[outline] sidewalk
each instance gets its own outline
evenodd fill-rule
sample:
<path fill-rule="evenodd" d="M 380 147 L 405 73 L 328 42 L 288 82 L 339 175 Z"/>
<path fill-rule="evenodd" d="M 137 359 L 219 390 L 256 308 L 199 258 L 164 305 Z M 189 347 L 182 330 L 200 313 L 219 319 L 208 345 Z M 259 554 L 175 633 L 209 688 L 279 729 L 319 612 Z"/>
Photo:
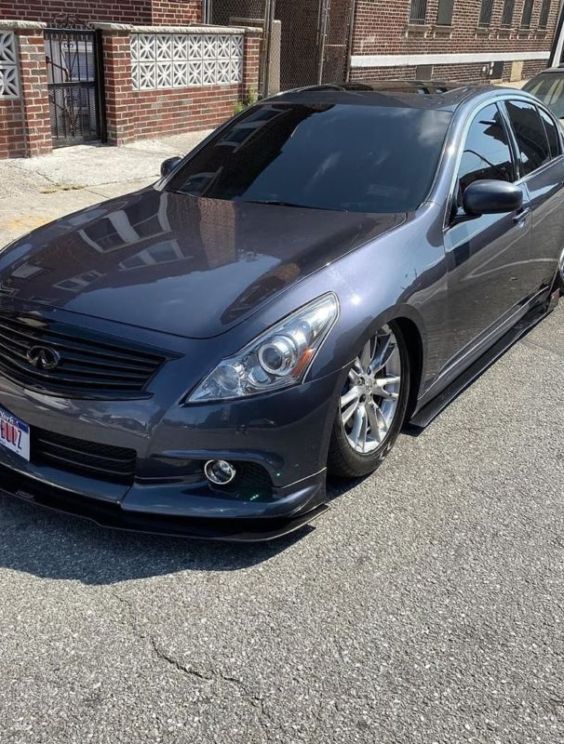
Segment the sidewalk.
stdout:
<path fill-rule="evenodd" d="M 86 145 L 57 149 L 51 154 L 35 158 L 0 160 L 0 248 L 13 239 L 39 226 L 70 212 L 95 204 L 106 199 L 136 190 L 156 181 L 160 174 L 160 165 L 163 160 L 174 155 L 184 155 L 203 139 L 209 132 L 203 131 L 153 140 L 139 141 L 118 148 L 99 145 Z"/>

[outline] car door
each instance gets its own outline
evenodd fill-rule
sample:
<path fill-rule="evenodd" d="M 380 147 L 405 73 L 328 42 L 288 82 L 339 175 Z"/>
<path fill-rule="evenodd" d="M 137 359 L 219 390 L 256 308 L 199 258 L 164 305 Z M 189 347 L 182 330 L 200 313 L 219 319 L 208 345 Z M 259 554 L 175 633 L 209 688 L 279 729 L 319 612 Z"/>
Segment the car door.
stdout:
<path fill-rule="evenodd" d="M 532 214 L 532 235 L 528 260 L 522 268 L 531 294 L 551 284 L 556 273 L 558 259 L 564 247 L 564 158 L 562 154 L 562 139 L 559 126 L 550 114 L 542 108 L 522 99 L 506 100 L 504 105 L 515 140 L 518 157 L 518 165 L 523 183 L 528 189 Z"/>
<path fill-rule="evenodd" d="M 532 224 L 527 194 L 524 188 L 524 207 L 517 212 L 470 217 L 462 210 L 462 199 L 465 189 L 476 180 L 491 179 L 513 182 L 518 178 L 509 129 L 500 108 L 494 103 L 481 108 L 472 119 L 465 140 L 461 143 L 462 153 L 454 188 L 450 212 L 445 229 L 445 247 L 448 269 L 448 298 L 449 336 L 446 356 L 450 364 L 485 337 L 493 333 L 496 327 L 509 317 L 529 290 L 529 282 L 522 272 L 521 263 L 529 256 Z"/>

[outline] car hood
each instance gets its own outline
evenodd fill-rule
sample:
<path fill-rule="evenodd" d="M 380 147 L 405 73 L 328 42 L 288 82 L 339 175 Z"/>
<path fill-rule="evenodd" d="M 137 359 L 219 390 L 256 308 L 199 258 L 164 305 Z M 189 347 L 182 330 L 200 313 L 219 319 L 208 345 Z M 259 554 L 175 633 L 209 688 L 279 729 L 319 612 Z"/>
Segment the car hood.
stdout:
<path fill-rule="evenodd" d="M 72 214 L 37 230 L 0 252 L 0 295 L 86 315 L 193 338 L 213 337 L 242 321 L 275 295 L 336 259 L 406 220 L 404 215 L 371 215 L 204 199 L 150 188 Z"/>

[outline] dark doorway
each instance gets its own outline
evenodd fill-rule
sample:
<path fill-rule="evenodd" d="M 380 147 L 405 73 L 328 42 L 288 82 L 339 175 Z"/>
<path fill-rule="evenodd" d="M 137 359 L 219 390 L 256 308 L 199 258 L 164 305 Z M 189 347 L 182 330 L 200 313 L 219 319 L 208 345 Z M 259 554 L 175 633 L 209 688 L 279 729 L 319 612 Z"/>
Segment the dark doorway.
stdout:
<path fill-rule="evenodd" d="M 45 43 L 51 123 L 54 148 L 100 140 L 105 141 L 105 126 L 103 89 L 102 85 L 103 67 L 101 56 L 101 39 L 97 31 L 81 28 L 50 28 L 45 31 Z"/>

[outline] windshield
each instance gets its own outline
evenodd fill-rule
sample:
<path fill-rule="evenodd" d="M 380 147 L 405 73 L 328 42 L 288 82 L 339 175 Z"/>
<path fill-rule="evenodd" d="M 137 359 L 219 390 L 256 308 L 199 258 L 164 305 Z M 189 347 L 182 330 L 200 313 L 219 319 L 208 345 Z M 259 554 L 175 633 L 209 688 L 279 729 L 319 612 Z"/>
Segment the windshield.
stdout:
<path fill-rule="evenodd" d="M 168 186 L 170 190 L 213 199 L 280 204 L 330 210 L 364 212 L 404 212 L 416 209 L 425 198 L 431 186 L 451 117 L 447 112 L 414 108 L 397 108 L 386 106 L 271 103 L 254 107 L 224 130 L 185 163 Z"/>
<path fill-rule="evenodd" d="M 543 103 L 549 107 L 558 118 L 564 118 L 564 75 L 550 73 L 545 75 L 541 75 L 528 82 L 524 87 L 524 90 L 538 97 Z"/>

